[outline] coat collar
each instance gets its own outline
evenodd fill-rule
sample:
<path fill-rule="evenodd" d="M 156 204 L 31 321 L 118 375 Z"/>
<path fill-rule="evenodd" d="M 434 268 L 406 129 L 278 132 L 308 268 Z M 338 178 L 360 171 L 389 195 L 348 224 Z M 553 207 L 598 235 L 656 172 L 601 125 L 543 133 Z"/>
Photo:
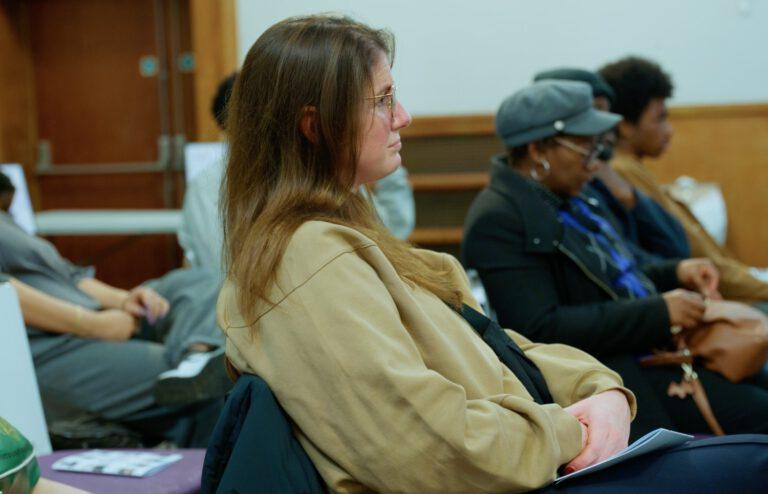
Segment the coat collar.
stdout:
<path fill-rule="evenodd" d="M 524 250 L 529 253 L 552 253 L 560 251 L 572 260 L 594 281 L 602 278 L 600 265 L 595 257 L 585 252 L 586 247 L 578 232 L 571 229 L 566 229 L 557 216 L 558 204 L 560 208 L 567 208 L 568 204 L 534 181 L 527 179 L 510 168 L 503 156 L 498 156 L 493 159 L 489 189 L 500 196 L 513 208 L 518 211 L 524 227 Z M 599 203 L 587 190 L 580 197 L 599 213 Z M 597 284 L 613 298 L 618 298 L 606 280 Z"/>
<path fill-rule="evenodd" d="M 521 175 L 513 170 L 509 165 L 504 155 L 499 155 L 492 158 L 491 179 L 489 188 L 500 195 L 520 212 L 525 230 L 525 247 L 527 252 L 554 252 L 568 235 L 557 215 L 557 210 L 569 207 L 569 203 L 553 193 L 537 182 Z M 587 186 L 579 196 L 593 208 L 599 208 L 599 201 Z"/>
<path fill-rule="evenodd" d="M 524 224 L 525 236 L 525 249 L 529 252 L 552 252 L 558 248 L 563 236 L 563 226 L 558 220 L 556 212 L 558 207 L 562 205 L 563 201 L 540 185 L 520 175 L 509 166 L 506 159 L 502 154 L 493 158 L 492 162 L 491 177 L 489 188 L 499 194 L 519 211 Z"/>

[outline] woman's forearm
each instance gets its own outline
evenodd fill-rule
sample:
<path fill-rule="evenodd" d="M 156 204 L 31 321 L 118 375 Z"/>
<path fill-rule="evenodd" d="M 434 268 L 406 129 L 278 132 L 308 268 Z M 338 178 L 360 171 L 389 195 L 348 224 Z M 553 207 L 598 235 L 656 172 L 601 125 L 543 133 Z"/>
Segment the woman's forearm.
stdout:
<path fill-rule="evenodd" d="M 97 300 L 102 307 L 106 309 L 122 309 L 124 302 L 128 299 L 129 292 L 109 285 L 93 278 L 84 278 L 78 284 L 78 288 L 93 298 Z"/>
<path fill-rule="evenodd" d="M 18 295 L 24 322 L 27 324 L 49 332 L 74 334 L 80 336 L 88 336 L 88 326 L 95 313 L 89 309 L 55 298 L 16 279 L 11 278 L 10 283 L 15 289 Z"/>

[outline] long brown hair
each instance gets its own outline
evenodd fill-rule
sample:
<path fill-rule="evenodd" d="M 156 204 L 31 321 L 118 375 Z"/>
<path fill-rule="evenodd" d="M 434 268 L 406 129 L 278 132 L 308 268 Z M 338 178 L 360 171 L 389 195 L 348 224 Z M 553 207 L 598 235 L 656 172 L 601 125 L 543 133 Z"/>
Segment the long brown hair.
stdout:
<path fill-rule="evenodd" d="M 388 31 L 376 30 L 345 17 L 323 15 L 287 19 L 269 28 L 250 49 L 235 84 L 230 102 L 227 126 L 230 147 L 228 164 L 222 188 L 227 275 L 237 285 L 240 310 L 246 321 L 255 321 L 257 301 L 270 302 L 268 295 L 289 240 L 299 226 L 309 220 L 327 221 L 355 228 L 375 241 L 403 279 L 427 289 L 451 305 L 460 305 L 460 291 L 448 282 L 445 273 L 434 271 L 412 253 L 410 246 L 392 236 L 377 219 L 370 203 L 357 192 L 354 183 L 367 96 L 373 95 L 372 64 L 381 53 L 393 58 L 394 40 Z M 314 108 L 316 137 L 310 141 L 301 130 L 300 121 L 308 108 Z"/>

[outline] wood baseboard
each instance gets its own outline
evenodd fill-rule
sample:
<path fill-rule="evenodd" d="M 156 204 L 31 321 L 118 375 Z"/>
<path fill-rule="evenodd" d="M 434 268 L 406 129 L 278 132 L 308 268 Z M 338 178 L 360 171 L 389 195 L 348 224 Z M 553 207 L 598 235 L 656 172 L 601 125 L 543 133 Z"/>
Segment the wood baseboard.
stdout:
<path fill-rule="evenodd" d="M 427 247 L 457 245 L 461 243 L 463 232 L 461 227 L 424 227 L 420 228 L 416 228 L 410 236 L 408 240 L 418 246 Z"/>
<path fill-rule="evenodd" d="M 473 190 L 480 190 L 488 184 L 490 175 L 486 172 L 462 172 L 460 173 L 425 173 L 411 174 L 409 178 L 412 186 L 415 192 L 428 191 L 450 191 Z"/>

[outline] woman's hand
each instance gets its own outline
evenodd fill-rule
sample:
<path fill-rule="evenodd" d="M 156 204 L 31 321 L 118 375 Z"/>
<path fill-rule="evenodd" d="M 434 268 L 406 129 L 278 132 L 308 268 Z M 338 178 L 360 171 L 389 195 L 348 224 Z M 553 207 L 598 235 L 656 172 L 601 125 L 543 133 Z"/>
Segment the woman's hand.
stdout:
<path fill-rule="evenodd" d="M 145 317 L 149 322 L 153 324 L 159 319 L 165 316 L 169 309 L 169 302 L 152 289 L 144 286 L 139 286 L 130 291 L 121 305 L 121 309 L 137 318 Z"/>
<path fill-rule="evenodd" d="M 719 272 L 711 260 L 704 258 L 695 258 L 681 261 L 677 267 L 677 277 L 681 284 L 685 287 L 700 293 L 705 297 L 721 301 L 722 297 L 718 290 L 719 280 Z"/>
<path fill-rule="evenodd" d="M 630 429 L 631 413 L 626 396 L 618 390 L 609 390 L 582 400 L 564 409 L 580 421 L 582 425 L 582 430 L 586 432 L 586 442 L 581 452 L 565 466 L 566 475 L 606 459 L 627 447 Z"/>
<path fill-rule="evenodd" d="M 692 329 L 698 326 L 702 321 L 706 309 L 706 305 L 702 296 L 698 293 L 682 289 L 678 289 L 664 293 L 662 296 L 667 306 L 671 326 L 679 326 L 686 329 Z"/>
<path fill-rule="evenodd" d="M 135 334 L 139 327 L 138 319 L 125 311 L 117 309 L 109 309 L 95 312 L 91 312 L 84 318 L 82 326 L 85 330 L 85 336 L 96 339 L 112 341 L 124 341 L 128 340 Z"/>

